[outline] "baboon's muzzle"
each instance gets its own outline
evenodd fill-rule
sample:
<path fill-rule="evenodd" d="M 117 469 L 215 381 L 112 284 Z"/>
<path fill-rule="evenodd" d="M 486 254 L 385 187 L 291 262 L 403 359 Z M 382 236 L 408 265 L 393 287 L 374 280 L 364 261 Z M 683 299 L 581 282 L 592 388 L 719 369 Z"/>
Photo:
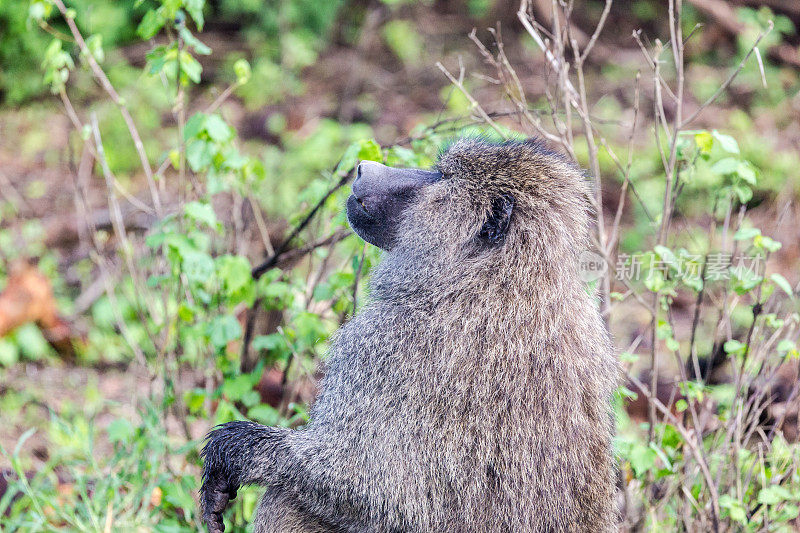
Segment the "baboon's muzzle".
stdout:
<path fill-rule="evenodd" d="M 352 193 L 347 202 L 347 212 L 348 220 L 355 233 L 368 242 L 385 250 L 391 249 L 396 238 L 397 226 L 402 214 L 420 189 L 441 179 L 442 175 L 438 172 L 415 169 L 401 169 L 389 167 L 376 162 L 365 161 L 360 163 L 357 169 L 357 176 L 352 186 Z"/>

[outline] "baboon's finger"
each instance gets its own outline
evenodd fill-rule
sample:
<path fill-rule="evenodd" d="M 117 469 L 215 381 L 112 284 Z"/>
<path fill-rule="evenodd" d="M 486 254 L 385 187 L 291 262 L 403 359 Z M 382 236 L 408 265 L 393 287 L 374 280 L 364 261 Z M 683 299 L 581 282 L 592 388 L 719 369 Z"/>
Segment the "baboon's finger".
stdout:
<path fill-rule="evenodd" d="M 214 491 L 207 491 L 202 495 L 203 503 L 203 520 L 207 525 L 210 533 L 223 533 L 225 530 L 222 515 L 230 499 L 230 494 L 226 492 Z"/>

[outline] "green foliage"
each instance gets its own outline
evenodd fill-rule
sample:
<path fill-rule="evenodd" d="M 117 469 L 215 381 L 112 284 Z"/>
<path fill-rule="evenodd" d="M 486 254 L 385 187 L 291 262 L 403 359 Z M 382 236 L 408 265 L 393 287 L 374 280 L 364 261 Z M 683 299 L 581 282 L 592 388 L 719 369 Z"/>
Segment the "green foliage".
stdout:
<path fill-rule="evenodd" d="M 732 327 L 740 333 L 719 340 L 722 350 L 743 383 L 756 383 L 764 365 L 775 365 L 796 355 L 796 344 L 784 327 L 798 318 L 792 306 L 795 296 L 792 285 L 780 274 L 765 275 L 765 260 L 782 249 L 781 243 L 766 235 L 744 213 L 755 196 L 764 194 L 761 178 L 765 173 L 745 155 L 750 153 L 735 137 L 717 130 L 682 131 L 677 146 L 677 210 L 684 214 L 696 209 L 711 217 L 715 226 L 724 225 L 733 213 L 740 212 L 739 223 L 721 244 L 737 251 L 739 258 L 718 251 L 720 242 L 707 233 L 671 232 L 668 245 L 655 244 L 650 251 L 623 255 L 617 269 L 633 274 L 628 285 L 632 290 L 653 293 L 657 298 L 655 337 L 662 353 L 668 353 L 682 365 L 689 357 L 690 342 L 699 353 L 709 353 L 714 346 L 701 340 L 705 336 L 713 339 L 716 323 L 699 314 L 690 336 L 676 327 L 674 302 L 680 298 L 698 302 L 701 294 L 705 299 L 732 298 L 730 313 Z M 650 487 L 655 483 L 683 490 L 685 495 L 656 502 L 644 496 L 648 528 L 678 528 L 680 523 L 673 520 L 682 510 L 688 497 L 698 501 L 707 496 L 709 482 L 721 490 L 717 502 L 721 521 L 748 531 L 787 530 L 798 513 L 797 501 L 800 497 L 800 477 L 793 475 L 783 478 L 785 454 L 797 454 L 796 445 L 787 445 L 778 438 L 762 456 L 743 445 L 733 465 L 716 456 L 728 430 L 724 422 L 733 423 L 741 415 L 742 389 L 729 385 L 708 386 L 704 381 L 684 378 L 677 387 L 683 397 L 669 400 L 671 415 L 659 416 L 652 432 L 653 440 L 645 440 L 641 428 L 635 427 L 622 408 L 623 399 L 637 396 L 626 388 L 619 390 L 616 413 L 620 431 L 615 445 L 630 486 Z M 686 439 L 696 439 L 694 428 L 697 412 L 706 409 L 711 401 L 723 426 L 704 430 L 697 448 Z M 661 205 L 642 199 L 654 220 L 641 225 L 642 241 L 649 239 L 660 221 Z M 685 474 L 699 461 L 698 454 L 708 459 L 709 477 Z M 761 335 L 786 336 L 780 342 L 763 347 Z M 635 354 L 624 354 L 621 358 L 626 365 L 635 365 L 640 358 Z M 641 196 L 649 178 L 639 176 L 636 185 Z M 762 307 L 781 308 L 783 313 L 761 313 Z M 762 329 L 763 333 L 751 336 L 743 332 Z M 747 475 L 755 469 L 760 476 Z"/>
<path fill-rule="evenodd" d="M 35 431 L 30 430 L 23 435 L 12 452 L 0 448 L 3 458 L 12 464 L 15 476 L 10 476 L 8 489 L 0 500 L 0 514 L 3 527 L 9 531 L 74 530 L 101 531 L 110 524 L 114 530 L 123 531 L 146 527 L 159 531 L 194 530 L 198 519 L 193 494 L 196 486 L 195 473 L 185 462 L 170 470 L 164 466 L 174 458 L 195 450 L 199 443 L 191 442 L 178 446 L 165 430 L 159 411 L 150 405 L 139 411 L 136 424 L 124 418 L 116 418 L 103 433 L 98 429 L 94 418 L 81 411 L 68 418 L 53 417 L 47 436 L 51 444 L 51 455 L 43 467 L 29 478 L 29 465 L 22 452 Z M 113 448 L 110 454 L 99 453 L 97 440 L 106 438 Z"/>
<path fill-rule="evenodd" d="M 54 82 L 63 83 L 53 79 L 54 70 L 46 70 L 44 80 L 40 68 L 44 61 L 52 62 L 53 44 L 49 36 L 41 31 L 35 31 L 34 26 L 39 25 L 63 36 L 68 30 L 62 21 L 52 21 L 57 10 L 46 0 L 10 1 L 0 3 L 0 26 L 3 30 L 0 34 L 0 102 L 15 105 L 42 92 L 44 88 Z M 69 3 L 74 19 L 83 32 L 90 28 L 96 36 L 88 44 L 94 52 L 101 54 L 102 45 L 111 46 L 130 41 L 135 35 L 133 22 L 141 11 L 135 8 L 136 0 L 122 0 L 114 2 L 98 2 L 94 0 L 74 0 Z"/>
<path fill-rule="evenodd" d="M 423 54 L 423 49 L 422 40 L 416 30 L 412 22 L 397 19 L 386 23 L 383 28 L 383 37 L 387 45 L 398 58 L 405 64 L 412 66 L 420 62 Z"/>
<path fill-rule="evenodd" d="M 296 426 L 308 420 L 307 407 L 289 402 L 276 408 L 263 402 L 257 387 L 269 367 L 285 373 L 287 383 L 314 373 L 332 333 L 365 299 L 365 282 L 380 253 L 351 235 L 324 247 L 314 242 L 347 232 L 342 206 L 349 187 L 336 187 L 361 159 L 408 167 L 430 167 L 446 137 L 455 132 L 499 138 L 498 132 L 461 121 L 444 135 L 421 125 L 407 146 L 380 146 L 369 126 L 324 119 L 295 131 L 283 106 L 271 107 L 265 124 L 275 143 L 242 143 L 223 106 L 202 107 L 203 66 L 215 65 L 249 109 L 282 102 L 304 91 L 300 71 L 315 63 L 332 38 L 355 43 L 364 9 L 343 2 L 227 0 L 207 4 L 201 0 L 72 1 L 68 14 L 86 36 L 87 52 L 78 51 L 61 16 L 48 0 L 34 0 L 29 3 L 0 3 L 0 20 L 9 30 L 0 35 L 0 89 L 6 102 L 14 104 L 43 91 L 91 96 L 87 105 L 98 115 L 108 164 L 122 185 L 141 170 L 139 156 L 115 104 L 98 99 L 98 88 L 85 67 L 89 56 L 99 62 L 136 118 L 151 164 L 165 165 L 156 185 L 174 192 L 176 200 L 146 235 L 124 249 L 108 231 L 93 235 L 103 247 L 75 268 L 83 278 L 96 277 L 102 257 L 125 268 L 108 292 L 95 301 L 86 317 L 88 332 L 77 347 L 79 362 L 125 362 L 160 386 L 136 412 L 101 422 L 93 407 L 64 409 L 43 432 L 53 454 L 31 480 L 23 474 L 32 467 L 24 435 L 15 451 L 3 453 L 19 475 L 0 504 L 9 530 L 104 529 L 110 517 L 112 529 L 195 530 L 198 448 L 187 429 L 246 417 L 270 425 Z M 768 353 L 753 357 L 758 338 L 720 338 L 721 350 L 746 377 L 756 372 L 757 362 L 800 358 L 796 341 L 784 335 L 798 320 L 765 304 L 796 301 L 791 282 L 778 273 L 723 263 L 717 277 L 696 275 L 709 265 L 712 239 L 706 227 L 674 230 L 658 244 L 651 238 L 662 219 L 664 180 L 661 150 L 668 156 L 666 141 L 636 144 L 629 175 L 639 201 L 632 203 L 630 225 L 619 234 L 622 252 L 637 253 L 642 273 L 630 286 L 656 305 L 655 343 L 675 360 L 712 350 L 717 326 L 701 316 L 695 346 L 670 316 L 676 301 L 736 299 L 728 312 L 732 330 L 751 328 L 775 337 Z M 712 477 L 725 477 L 734 459 L 739 472 L 758 473 L 721 484 L 720 517 L 745 530 L 785 526 L 797 516 L 800 482 L 792 464 L 798 448 L 777 438 L 762 457 L 748 449 L 716 458 L 720 433 L 697 436 L 680 432 L 680 418 L 690 419 L 698 403 L 713 397 L 723 422 L 735 419 L 738 400 L 734 387 L 684 381 L 674 408 L 677 418 L 657 422 L 648 441 L 620 407 L 637 393 L 621 386 L 615 401 L 620 433 L 615 444 L 624 476 L 649 495 L 653 487 L 670 486 L 659 508 L 644 520 L 650 530 L 676 530 L 686 502 L 706 504 L 705 482 L 695 466 L 695 445 L 708 457 Z M 682 131 L 677 147 L 676 212 L 684 219 L 719 222 L 742 210 L 740 220 L 730 227 L 729 241 L 748 256 L 766 258 L 783 248 L 745 209 L 796 180 L 797 155 L 777 155 L 745 113 L 734 113 L 720 130 Z M 274 230 L 259 235 L 264 247 L 254 251 L 234 219 L 248 204 L 294 229 L 315 209 L 315 218 L 287 245 L 298 257 L 253 279 L 252 268 L 276 246 Z M 382 0 L 392 18 L 377 31 L 385 47 L 409 69 L 429 60 L 416 24 L 403 17 L 417 7 L 405 0 Z M 23 255 L 40 256 L 40 268 L 52 279 L 62 310 L 71 306 L 55 255 L 44 246 L 41 224 L 30 224 L 20 237 L 0 227 L 0 246 L 6 262 Z M 24 326 L 0 340 L 0 368 L 30 361 L 53 362 L 53 352 L 36 326 Z M 210 17 L 240 25 L 249 48 L 212 63 L 203 57 L 212 53 L 200 33 Z M 256 333 L 250 346 L 256 363 L 247 370 L 241 356 L 248 309 L 255 306 L 278 315 L 276 328 Z M 228 526 L 241 531 L 254 512 L 257 492 L 244 490 L 227 516 Z M 33 390 L 0 396 L 0 411 L 22 426 L 24 405 L 37 402 Z M 150 42 L 144 69 L 125 64 L 115 47 L 134 41 Z M 447 86 L 439 93 L 443 104 L 453 114 L 470 116 L 474 105 L 459 91 Z M 773 14 L 765 9 L 739 11 L 748 29 L 741 42 L 748 45 Z M 660 6 L 654 1 L 636 1 L 631 8 L 638 17 L 657 23 Z M 482 18 L 493 12 L 495 1 L 469 0 L 463 4 L 471 17 Z M 737 86 L 749 91 L 762 83 L 757 64 L 750 62 Z M 623 111 L 615 98 L 600 100 L 592 112 L 615 118 Z M 599 151 L 603 178 L 620 174 L 609 151 Z M 788 19 L 777 17 L 775 39 L 795 31 Z M 780 93 L 779 69 L 767 63 L 765 77 Z M 641 364 L 644 358 L 632 348 L 620 356 L 625 365 Z M 32 198 L 46 194 L 45 183 L 33 180 L 25 194 Z M 786 99 L 774 91 L 754 99 L 754 106 Z M 72 491 L 65 497 L 60 490 L 58 476 L 66 470 Z M 687 5 L 686 35 L 701 18 Z M 15 216 L 18 206 L 2 201 L 0 216 Z M 575 145 L 576 156 L 585 165 L 589 149 Z M 78 144 L 91 138 L 90 128 L 70 139 Z M 620 76 L 618 66 L 603 67 L 603 76 Z M 689 76 L 705 92 L 704 76 Z M 631 293 L 611 295 L 621 306 Z M 184 424 L 184 435 L 165 428 Z M 29 142 L 46 145 L 47 137 Z M 132 253 L 133 269 L 124 260 Z"/>
<path fill-rule="evenodd" d="M 322 2 L 311 0 L 272 1 L 269 6 L 249 0 L 225 0 L 215 4 L 218 16 L 242 24 L 244 33 L 251 36 L 257 58 L 255 71 L 261 81 L 270 78 L 277 83 L 260 86 L 281 88 L 276 96 L 286 95 L 285 89 L 299 86 L 296 74 L 300 69 L 313 63 L 319 52 L 328 42 L 328 35 L 345 0 Z M 175 27 L 183 42 L 197 54 L 207 54 L 208 48 L 193 36 L 186 24 L 190 22 L 196 30 L 202 30 L 209 10 L 204 0 L 165 2 L 130 0 L 110 2 L 94 0 L 73 0 L 67 3 L 72 16 L 81 31 L 93 35 L 87 42 L 99 61 L 105 59 L 102 48 L 128 43 L 137 39 L 149 40 L 162 33 L 165 26 Z M 56 16 L 57 10 L 48 0 L 31 0 L 0 3 L 0 25 L 5 29 L 0 35 L 0 92 L 3 102 L 13 105 L 37 95 L 48 85 L 52 86 L 52 72 L 43 81 L 39 67 L 45 61 L 50 40 L 45 32 L 31 31 L 36 24 L 60 37 L 70 33 L 65 23 Z M 163 71 L 174 79 L 177 73 L 177 43 L 173 41 L 171 50 L 156 48 L 149 59 L 153 73 Z M 180 53 L 182 81 L 199 82 L 200 66 L 188 52 Z M 243 94 L 251 96 L 253 101 L 258 100 L 258 93 L 243 89 Z M 281 72 L 291 75 L 291 79 L 285 81 Z M 245 83 L 239 73 L 240 86 Z"/>

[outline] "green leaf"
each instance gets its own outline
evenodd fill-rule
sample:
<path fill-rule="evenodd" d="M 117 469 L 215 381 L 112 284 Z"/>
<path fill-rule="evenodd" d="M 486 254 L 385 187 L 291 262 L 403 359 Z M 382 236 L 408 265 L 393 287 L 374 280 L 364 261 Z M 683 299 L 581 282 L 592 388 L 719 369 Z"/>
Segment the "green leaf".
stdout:
<path fill-rule="evenodd" d="M 779 485 L 775 485 L 767 487 L 760 490 L 757 498 L 759 503 L 767 505 L 774 505 L 785 501 L 794 499 L 790 491 L 784 487 Z"/>
<path fill-rule="evenodd" d="M 373 140 L 370 139 L 361 141 L 358 153 L 358 159 L 382 162 L 382 152 L 379 144 Z"/>
<path fill-rule="evenodd" d="M 191 489 L 184 483 L 164 482 L 159 485 L 163 495 L 162 500 L 175 509 L 188 509 L 193 507 L 194 503 Z M 158 530 L 164 533 L 177 531 L 177 523 L 175 526 L 167 521 L 160 521 Z"/>
<path fill-rule="evenodd" d="M 49 17 L 52 11 L 52 5 L 48 2 L 41 0 L 30 1 L 28 13 L 28 17 L 33 20 L 40 21 L 45 19 Z"/>
<path fill-rule="evenodd" d="M 726 353 L 740 355 L 744 353 L 746 345 L 735 339 L 732 339 L 725 342 L 723 347 Z"/>
<path fill-rule="evenodd" d="M 253 389 L 253 384 L 249 375 L 245 374 L 226 379 L 222 386 L 221 391 L 225 398 L 232 401 L 238 401 L 246 394 Z"/>
<path fill-rule="evenodd" d="M 187 121 L 184 127 L 184 140 L 187 141 L 196 138 L 203 131 L 204 131 L 207 115 L 201 112 L 198 112 L 191 116 Z"/>
<path fill-rule="evenodd" d="M 188 391 L 184 394 L 184 401 L 190 413 L 195 414 L 200 413 L 207 396 L 205 389 L 196 388 Z"/>
<path fill-rule="evenodd" d="M 737 184 L 732 186 L 732 190 L 735 194 L 741 204 L 745 204 L 751 200 L 753 195 L 752 189 L 741 184 Z"/>
<path fill-rule="evenodd" d="M 251 388 L 251 389 L 244 393 L 241 397 L 241 402 L 247 407 L 252 407 L 260 402 L 260 397 L 259 393 Z"/>
<path fill-rule="evenodd" d="M 335 173 L 338 174 L 351 171 L 356 165 L 361 145 L 361 141 L 357 141 L 350 144 L 344 152 L 336 169 Z"/>
<path fill-rule="evenodd" d="M 261 289 L 261 293 L 264 298 L 269 300 L 272 299 L 276 299 L 282 301 L 286 298 L 291 296 L 291 287 L 288 283 L 280 281 L 272 281 L 274 282 L 266 283 L 260 282 L 259 286 Z"/>
<path fill-rule="evenodd" d="M 231 315 L 223 315 L 215 318 L 208 326 L 208 333 L 209 339 L 214 348 L 218 351 L 224 350 L 229 342 L 233 341 L 241 337 L 242 333 L 241 325 L 235 317 Z"/>
<path fill-rule="evenodd" d="M 650 270 L 648 277 L 643 281 L 647 289 L 653 292 L 657 292 L 663 289 L 666 284 L 663 274 L 660 270 Z"/>
<path fill-rule="evenodd" d="M 734 286 L 734 290 L 737 294 L 742 295 L 748 293 L 756 287 L 763 281 L 762 277 L 757 275 L 749 270 L 733 269 L 735 283 Z"/>
<path fill-rule="evenodd" d="M 783 339 L 777 344 L 776 348 L 777 352 L 781 354 L 786 353 L 797 348 L 794 342 L 788 339 Z"/>
<path fill-rule="evenodd" d="M 203 8 L 206 0 L 184 0 L 184 6 L 187 11 L 194 21 L 196 25 L 198 30 L 202 31 L 204 24 Z"/>
<path fill-rule="evenodd" d="M 259 404 L 249 409 L 247 413 L 248 417 L 266 425 L 275 425 L 280 421 L 281 417 L 278 411 L 273 407 L 267 404 Z"/>
<path fill-rule="evenodd" d="M 207 169 L 211 164 L 216 153 L 216 148 L 209 142 L 200 139 L 196 139 L 187 145 L 186 152 L 186 159 L 191 169 L 195 172 L 201 172 Z"/>
<path fill-rule="evenodd" d="M 117 418 L 109 424 L 107 431 L 110 442 L 130 443 L 134 435 L 135 431 L 133 425 L 127 419 Z"/>
<path fill-rule="evenodd" d="M 733 506 L 729 510 L 729 515 L 731 519 L 738 522 L 743 524 L 747 522 L 747 518 L 746 513 L 742 505 Z"/>
<path fill-rule="evenodd" d="M 220 279 L 229 293 L 236 293 L 252 282 L 251 272 L 251 268 L 248 258 L 241 256 L 226 255 L 217 259 L 218 269 L 218 275 Z"/>
<path fill-rule="evenodd" d="M 237 78 L 237 82 L 239 85 L 243 85 L 247 83 L 250 79 L 252 74 L 251 67 L 248 61 L 242 58 L 235 61 L 233 66 L 234 72 Z"/>
<path fill-rule="evenodd" d="M 247 164 L 251 162 L 251 159 L 239 153 L 236 149 L 232 147 L 223 154 L 224 161 L 222 167 L 226 169 L 239 170 L 244 168 Z"/>
<path fill-rule="evenodd" d="M 65 84 L 69 77 L 70 70 L 74 67 L 74 62 L 69 53 L 63 50 L 63 45 L 60 40 L 54 39 L 47 48 L 45 52 L 45 56 L 42 62 L 42 67 L 45 72 L 44 77 L 44 82 L 50 85 L 51 92 L 56 94 L 64 88 Z"/>
<path fill-rule="evenodd" d="M 206 131 L 211 139 L 218 142 L 224 142 L 230 140 L 233 135 L 233 129 L 217 114 L 207 115 L 204 126 Z"/>
<path fill-rule="evenodd" d="M 701 131 L 703 132 L 696 133 L 694 137 L 695 142 L 698 148 L 701 153 L 706 154 L 710 152 L 713 147 L 713 137 L 710 133 L 706 131 Z"/>
<path fill-rule="evenodd" d="M 685 399 L 680 399 L 675 402 L 675 407 L 677 411 L 677 412 L 681 412 L 685 411 L 688 407 L 688 403 Z"/>
<path fill-rule="evenodd" d="M 791 286 L 787 280 L 780 274 L 774 272 L 769 278 L 788 295 L 791 297 L 795 297 Z"/>
<path fill-rule="evenodd" d="M 322 301 L 329 300 L 334 297 L 335 292 L 335 288 L 329 283 L 323 283 L 318 284 L 315 288 L 313 292 L 313 299 L 317 301 Z"/>
<path fill-rule="evenodd" d="M 750 185 L 755 186 L 757 183 L 755 171 L 749 163 L 743 161 L 739 163 L 739 164 L 736 170 L 736 173 L 739 177 Z"/>
<path fill-rule="evenodd" d="M 203 43 L 192 34 L 185 26 L 181 26 L 179 32 L 181 37 L 187 45 L 192 47 L 197 54 L 204 55 L 210 55 L 212 51 L 208 46 Z"/>
<path fill-rule="evenodd" d="M 655 245 L 654 250 L 659 256 L 661 258 L 669 262 L 675 262 L 675 256 L 672 251 L 668 248 L 662 245 Z"/>
<path fill-rule="evenodd" d="M 180 62 L 181 72 L 184 74 L 195 83 L 200 83 L 202 68 L 201 64 L 190 54 L 184 50 L 180 54 Z"/>
<path fill-rule="evenodd" d="M 323 339 L 327 336 L 327 332 L 319 315 L 309 312 L 300 312 L 295 318 L 293 322 L 299 338 L 309 347 L 313 346 L 319 341 Z"/>
<path fill-rule="evenodd" d="M 736 500 L 728 494 L 725 494 L 719 497 L 719 504 L 722 508 L 727 510 L 729 516 L 732 520 L 745 524 L 747 521 L 747 517 L 742 502 Z"/>
<path fill-rule="evenodd" d="M 654 442 L 650 442 L 649 445 L 651 449 L 655 452 L 657 456 L 664 464 L 667 470 L 670 471 L 672 470 L 672 465 L 668 458 L 661 447 Z"/>
<path fill-rule="evenodd" d="M 775 252 L 779 250 L 782 246 L 781 242 L 776 241 L 771 238 L 767 236 L 760 235 L 753 238 L 753 245 L 760 249 L 764 249 L 770 252 Z"/>
<path fill-rule="evenodd" d="M 678 351 L 680 346 L 677 340 L 672 337 L 668 337 L 670 338 L 665 339 L 665 344 L 668 349 L 673 352 L 677 352 Z"/>
<path fill-rule="evenodd" d="M 657 455 L 654 450 L 647 446 L 637 443 L 633 447 L 628 458 L 632 468 L 637 477 L 640 477 L 654 467 Z"/>
<path fill-rule="evenodd" d="M 0 337 L 0 365 L 7 367 L 13 365 L 19 361 L 19 350 L 16 344 Z"/>
<path fill-rule="evenodd" d="M 285 32 L 280 36 L 281 60 L 289 69 L 300 69 L 304 67 L 312 65 L 317 59 L 317 53 L 311 41 L 298 33 L 292 32 Z"/>
<path fill-rule="evenodd" d="M 673 336 L 673 331 L 671 326 L 669 322 L 660 318 L 657 325 L 657 338 L 661 339 L 665 339 L 669 338 Z"/>
<path fill-rule="evenodd" d="M 95 60 L 99 63 L 103 62 L 105 57 L 104 52 L 102 45 L 102 34 L 95 34 L 88 37 L 85 41 L 90 54 L 94 57 Z"/>
<path fill-rule="evenodd" d="M 715 163 L 711 166 L 711 171 L 718 174 L 727 175 L 735 173 L 738 170 L 740 163 L 739 159 L 732 157 L 728 157 L 720 160 Z"/>
<path fill-rule="evenodd" d="M 686 286 L 695 291 L 698 292 L 703 289 L 703 280 L 698 276 L 690 273 L 683 276 L 681 280 Z"/>
<path fill-rule="evenodd" d="M 281 347 L 285 344 L 285 341 L 280 333 L 273 333 L 268 335 L 260 335 L 255 337 L 252 342 L 252 347 L 254 351 L 273 351 Z"/>
<path fill-rule="evenodd" d="M 13 335 L 22 354 L 26 357 L 33 360 L 37 360 L 45 356 L 51 350 L 50 346 L 44 337 L 40 329 L 32 323 L 28 323 L 20 326 L 14 331 Z"/>
<path fill-rule="evenodd" d="M 734 240 L 749 240 L 761 235 L 760 229 L 750 227 L 752 228 L 740 228 L 734 236 Z"/>
<path fill-rule="evenodd" d="M 414 24 L 408 20 L 394 19 L 384 24 L 382 31 L 383 37 L 390 50 L 405 64 L 414 65 L 420 62 L 424 52 L 423 41 L 416 29 Z"/>
<path fill-rule="evenodd" d="M 185 215 L 194 220 L 205 224 L 212 228 L 216 228 L 218 223 L 217 218 L 212 206 L 210 204 L 197 201 L 192 201 L 185 205 L 184 210 Z"/>
<path fill-rule="evenodd" d="M 779 522 L 788 522 L 792 521 L 796 519 L 800 513 L 800 507 L 794 504 L 784 504 L 776 514 L 774 519 Z M 793 529 L 786 529 L 784 530 L 776 530 L 779 531 L 793 531 Z"/>
<path fill-rule="evenodd" d="M 214 261 L 207 253 L 190 250 L 184 250 L 182 254 L 182 269 L 189 282 L 193 283 L 204 284 L 213 276 L 215 269 Z"/>
<path fill-rule="evenodd" d="M 137 28 L 137 33 L 142 39 L 147 40 L 155 36 L 161 29 L 165 22 L 159 11 L 160 10 L 150 9 L 146 13 L 141 22 Z"/>
<path fill-rule="evenodd" d="M 175 55 L 174 49 L 169 49 L 165 46 L 158 46 L 146 53 L 146 57 L 148 68 L 147 72 L 151 75 L 155 75 L 160 73 L 169 59 L 174 59 Z"/>
<path fill-rule="evenodd" d="M 737 141 L 733 137 L 721 133 L 717 130 L 713 130 L 712 133 L 713 137 L 717 140 L 722 148 L 726 151 L 730 153 L 739 154 L 740 152 Z"/>
<path fill-rule="evenodd" d="M 179 318 L 185 322 L 191 322 L 194 318 L 194 312 L 191 307 L 190 307 L 185 303 L 181 303 L 178 309 L 178 314 Z"/>

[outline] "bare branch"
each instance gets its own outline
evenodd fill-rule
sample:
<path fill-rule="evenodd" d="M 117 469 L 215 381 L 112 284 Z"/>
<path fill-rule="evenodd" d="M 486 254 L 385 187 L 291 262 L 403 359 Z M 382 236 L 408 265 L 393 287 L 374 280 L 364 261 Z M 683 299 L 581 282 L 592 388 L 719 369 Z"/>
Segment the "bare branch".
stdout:
<path fill-rule="evenodd" d="M 146 176 L 155 210 L 159 217 L 163 216 L 161 203 L 155 183 L 152 171 L 141 137 L 125 102 L 119 95 L 104 72 L 95 59 L 72 17 L 68 16 L 67 9 L 62 0 L 53 0 L 66 22 L 75 40 L 85 57 L 94 76 L 119 109 L 122 115 L 134 143 L 135 148 L 139 156 L 141 164 Z"/>
<path fill-rule="evenodd" d="M 466 89 L 463 84 L 464 69 L 462 65 L 460 72 L 458 80 L 444 67 L 442 63 L 437 62 L 436 65 L 445 75 L 450 81 L 468 100 L 476 110 L 484 121 L 488 124 L 504 139 L 508 138 L 506 134 L 486 112 L 474 98 Z"/>
<path fill-rule="evenodd" d="M 604 8 L 599 21 L 595 29 L 595 30 L 580 56 L 580 62 L 583 63 L 586 59 L 593 48 L 597 40 L 605 25 L 613 0 L 606 0 Z"/>
<path fill-rule="evenodd" d="M 774 23 L 770 20 L 767 28 L 761 32 L 756 39 L 753 45 L 734 71 L 729 76 L 723 84 L 716 90 L 714 94 L 710 97 L 702 104 L 687 118 L 681 124 L 681 128 L 684 128 L 698 117 L 704 109 L 716 100 L 730 85 L 742 69 L 761 41 L 774 27 Z"/>

